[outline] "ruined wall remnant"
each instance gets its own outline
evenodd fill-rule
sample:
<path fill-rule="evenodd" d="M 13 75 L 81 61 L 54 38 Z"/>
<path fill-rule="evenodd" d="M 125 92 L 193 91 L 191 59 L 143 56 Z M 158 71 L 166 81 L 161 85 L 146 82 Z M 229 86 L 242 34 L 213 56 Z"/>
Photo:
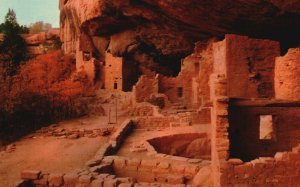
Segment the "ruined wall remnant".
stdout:
<path fill-rule="evenodd" d="M 292 170 L 296 168 L 290 163 L 300 158 L 298 149 L 299 145 L 300 132 L 298 123 L 299 119 L 299 96 L 295 95 L 298 87 L 297 70 L 296 64 L 299 55 L 297 50 L 290 50 L 285 57 L 277 57 L 275 65 L 275 57 L 279 56 L 279 43 L 271 40 L 252 39 L 244 36 L 226 35 L 224 40 L 213 44 L 213 68 L 215 74 L 212 74 L 210 84 L 211 92 L 211 99 L 213 103 L 212 112 L 212 168 L 214 179 L 214 186 L 241 185 L 251 186 L 264 184 L 268 186 L 275 185 L 281 186 L 288 185 L 294 186 L 298 181 L 292 176 L 299 175 L 297 172 L 282 173 L 285 165 Z"/>
<path fill-rule="evenodd" d="M 277 57 L 276 59 L 275 70 L 275 96 L 277 99 L 290 100 L 299 101 L 300 99 L 300 76 L 299 78 L 300 72 L 300 48 L 296 48 L 294 49 L 290 49 L 286 55 L 281 57 Z"/>
<path fill-rule="evenodd" d="M 279 56 L 280 50 L 278 42 L 267 40 L 252 39 L 245 36 L 230 35 L 226 35 L 225 40 L 214 45 L 214 67 L 216 72 L 225 73 L 228 80 L 228 93 L 230 97 L 241 98 L 270 98 L 274 97 L 274 77 L 275 57 Z"/>
<path fill-rule="evenodd" d="M 224 165 L 229 157 L 229 148 L 228 129 L 229 125 L 228 120 L 228 107 L 227 86 L 227 82 L 226 78 L 224 74 L 212 74 L 210 78 L 210 89 L 211 97 L 213 104 L 211 113 L 212 135 L 212 153 L 211 151 L 212 157 L 212 170 L 213 176 L 214 186 L 219 187 L 223 183 L 224 177 Z"/>
<path fill-rule="evenodd" d="M 157 95 L 158 93 L 158 81 L 157 77 L 152 77 L 144 75 L 142 75 L 139 79 L 135 86 L 133 88 L 133 96 L 135 101 L 138 102 L 144 102 L 150 99 L 152 95 Z"/>
<path fill-rule="evenodd" d="M 196 43 L 195 48 L 193 53 L 182 60 L 181 65 L 181 70 L 177 77 L 169 77 L 161 75 L 159 77 L 159 92 L 165 94 L 169 99 L 173 103 L 181 103 L 187 106 L 203 106 L 209 102 L 209 94 L 210 96 L 209 87 L 209 76 L 213 70 L 213 53 L 212 47 L 213 41 L 208 41 L 200 42 Z"/>
<path fill-rule="evenodd" d="M 200 58 L 199 61 L 199 66 L 198 76 L 196 76 L 195 81 L 197 85 L 197 87 L 192 89 L 193 90 L 197 89 L 196 96 L 197 99 L 195 103 L 201 106 L 207 106 L 210 101 L 210 95 L 209 78 L 210 76 L 213 72 L 213 64 L 214 59 L 213 54 L 213 45 L 216 41 L 213 39 L 202 43 L 200 42 L 196 44 L 195 51 L 197 55 L 198 53 Z M 195 98 L 194 96 L 191 98 Z"/>

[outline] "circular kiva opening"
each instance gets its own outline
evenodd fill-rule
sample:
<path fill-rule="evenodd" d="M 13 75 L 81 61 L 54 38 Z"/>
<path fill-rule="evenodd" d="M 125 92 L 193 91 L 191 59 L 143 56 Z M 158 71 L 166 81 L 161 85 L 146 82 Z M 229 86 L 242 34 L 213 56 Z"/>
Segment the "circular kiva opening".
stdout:
<path fill-rule="evenodd" d="M 189 158 L 202 159 L 210 160 L 211 156 L 211 143 L 210 139 L 206 133 L 187 133 L 183 134 L 178 134 L 159 137 L 153 138 L 154 139 L 149 139 L 148 141 L 154 148 L 158 153 Z"/>

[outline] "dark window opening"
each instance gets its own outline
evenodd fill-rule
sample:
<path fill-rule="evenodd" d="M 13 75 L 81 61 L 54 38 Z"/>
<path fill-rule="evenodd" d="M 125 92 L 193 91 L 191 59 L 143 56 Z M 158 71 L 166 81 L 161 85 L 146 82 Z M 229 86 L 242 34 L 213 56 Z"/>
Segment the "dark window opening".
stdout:
<path fill-rule="evenodd" d="M 242 101 L 248 101 L 250 100 L 236 99 L 231 99 L 229 102 L 229 107 L 228 116 L 229 124 L 228 132 L 230 144 L 229 143 L 230 158 L 238 158 L 246 162 L 253 160 L 260 157 L 273 157 L 278 152 L 291 150 L 292 147 L 296 145 L 296 143 L 292 144 L 290 142 L 290 135 L 288 135 L 291 130 L 289 129 L 291 126 L 287 127 L 283 125 L 280 125 L 281 120 L 285 120 L 289 116 L 291 111 L 296 109 L 285 109 L 288 111 L 281 111 L 280 108 L 275 107 L 261 106 L 257 106 L 253 107 L 253 104 L 256 104 L 254 100 L 251 104 Z M 261 101 L 256 103 L 260 103 Z"/>
<path fill-rule="evenodd" d="M 115 81 L 114 85 L 114 89 L 118 89 L 118 85 Z"/>
<path fill-rule="evenodd" d="M 183 97 L 183 88 L 182 87 L 178 87 L 177 92 L 178 97 L 181 98 Z"/>
<path fill-rule="evenodd" d="M 89 52 L 83 52 L 83 60 L 85 61 L 89 61 L 91 58 L 91 53 Z"/>

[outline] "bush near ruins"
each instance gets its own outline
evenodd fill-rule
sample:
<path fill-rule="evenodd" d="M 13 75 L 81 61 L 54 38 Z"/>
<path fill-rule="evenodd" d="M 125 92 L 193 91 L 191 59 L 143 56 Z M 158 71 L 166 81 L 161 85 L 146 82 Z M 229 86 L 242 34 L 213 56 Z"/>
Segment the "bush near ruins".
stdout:
<path fill-rule="evenodd" d="M 74 57 L 70 56 L 64 56 L 60 50 L 50 51 L 46 54 L 38 56 L 21 65 L 18 73 L 12 77 L 12 84 L 9 89 L 6 82 L 1 79 L 0 85 L 2 90 L 0 94 L 0 136 L 3 141 L 8 142 L 44 125 L 52 123 L 58 120 L 79 116 L 85 114 L 87 106 L 80 99 L 86 89 L 87 83 L 86 75 L 82 73 L 74 73 L 75 67 Z"/>

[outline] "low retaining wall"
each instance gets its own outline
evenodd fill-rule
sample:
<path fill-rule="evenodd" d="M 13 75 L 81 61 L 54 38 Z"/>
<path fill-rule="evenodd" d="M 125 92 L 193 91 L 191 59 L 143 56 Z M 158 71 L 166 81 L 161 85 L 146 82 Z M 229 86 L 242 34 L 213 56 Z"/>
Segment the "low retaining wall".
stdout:
<path fill-rule="evenodd" d="M 124 178 L 120 178 L 108 173 L 104 173 L 96 175 L 84 170 L 75 171 L 71 173 L 62 174 L 60 173 L 53 173 L 51 174 L 47 173 L 43 173 L 40 171 L 28 170 L 21 173 L 21 177 L 23 180 L 17 183 L 16 187 L 34 187 L 32 186 L 41 187 L 76 187 L 102 187 L 100 186 L 109 187 L 128 187 L 133 186 L 135 179 L 128 177 Z"/>
<path fill-rule="evenodd" d="M 173 114 L 166 116 L 139 116 L 135 118 L 135 120 L 136 128 L 141 129 L 163 129 L 173 127 L 189 126 L 195 124 L 209 124 L 210 122 L 210 108 L 205 108 L 198 112 L 184 112 Z"/>
<path fill-rule="evenodd" d="M 191 180 L 196 175 L 200 168 L 198 164 L 188 163 L 181 164 L 174 162 L 163 161 L 140 159 L 123 157 L 119 156 L 107 156 L 102 160 L 101 164 L 112 164 L 114 171 L 117 176 L 128 177 L 132 177 L 137 179 L 137 181 L 150 182 L 152 183 L 155 182 L 173 184 L 183 184 L 187 180 Z"/>
<path fill-rule="evenodd" d="M 128 119 L 129 120 L 126 120 L 119 126 L 117 130 L 110 138 L 110 139 L 109 143 L 104 144 L 97 152 L 93 158 L 88 161 L 87 160 L 86 166 L 88 167 L 92 167 L 98 165 L 104 157 L 105 156 L 114 154 L 119 148 L 122 143 L 128 134 L 132 131 L 134 126 L 133 121 Z"/>
<path fill-rule="evenodd" d="M 108 127 L 99 128 L 91 129 L 68 129 L 52 127 L 51 126 L 49 127 L 45 127 L 38 130 L 34 136 L 53 136 L 61 138 L 74 139 L 85 137 L 94 138 L 100 136 L 107 136 L 111 134 L 116 131 L 116 128 L 114 126 Z"/>
<path fill-rule="evenodd" d="M 273 157 L 261 157 L 250 162 L 245 162 L 245 163 L 238 159 L 231 159 L 227 162 L 227 166 L 221 176 L 221 185 L 228 186 L 251 186 L 260 185 L 264 184 L 264 186 L 299 186 L 300 182 L 300 178 L 299 177 L 300 173 L 299 169 L 300 163 L 300 143 L 290 152 L 279 152 Z"/>

